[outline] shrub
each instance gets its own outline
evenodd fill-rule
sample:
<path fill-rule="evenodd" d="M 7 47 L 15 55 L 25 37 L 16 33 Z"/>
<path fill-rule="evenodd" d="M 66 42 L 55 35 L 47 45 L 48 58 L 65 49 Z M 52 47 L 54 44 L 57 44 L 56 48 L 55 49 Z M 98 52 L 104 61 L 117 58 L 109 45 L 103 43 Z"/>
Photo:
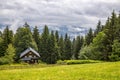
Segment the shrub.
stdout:
<path fill-rule="evenodd" d="M 9 44 L 7 50 L 6 48 L 5 56 L 1 57 L 0 60 L 0 65 L 13 63 L 14 62 L 13 58 L 15 53 L 15 49 L 12 44 Z"/>
<path fill-rule="evenodd" d="M 61 65 L 67 64 L 65 59 L 63 62 L 62 60 L 58 60 L 57 63 L 58 64 L 63 64 Z"/>
<path fill-rule="evenodd" d="M 80 64 L 93 63 L 97 63 L 101 61 L 89 60 L 69 60 L 67 61 L 66 61 L 68 65 L 71 64 Z"/>
<path fill-rule="evenodd" d="M 109 56 L 110 61 L 119 61 L 120 59 L 118 55 L 111 54 L 113 55 Z"/>
<path fill-rule="evenodd" d="M 1 59 L 0 57 L 0 65 L 7 64 L 11 63 L 10 62 L 6 57 L 2 57 Z"/>
<path fill-rule="evenodd" d="M 67 60 L 61 61 L 61 60 L 56 63 L 61 64 L 65 64 L 69 65 L 74 64 L 82 64 L 93 63 L 97 63 L 102 61 L 90 60 Z"/>

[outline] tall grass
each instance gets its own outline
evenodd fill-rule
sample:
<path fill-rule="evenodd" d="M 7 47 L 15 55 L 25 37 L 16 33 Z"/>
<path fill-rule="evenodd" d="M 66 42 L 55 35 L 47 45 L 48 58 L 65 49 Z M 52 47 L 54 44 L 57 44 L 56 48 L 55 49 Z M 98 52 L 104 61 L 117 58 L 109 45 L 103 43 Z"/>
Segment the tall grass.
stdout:
<path fill-rule="evenodd" d="M 87 64 L 84 64 L 70 65 L 55 66 L 51 67 L 36 68 L 20 69 L 4 70 L 0 70 L 0 80 L 119 80 L 120 78 L 120 62 L 104 62 L 106 63 L 102 62 L 104 63 Z"/>
<path fill-rule="evenodd" d="M 65 64 L 69 65 L 74 64 L 82 64 L 95 63 L 99 63 L 103 61 L 91 60 L 63 60 L 65 61 L 60 60 L 56 62 L 58 63 L 56 64 Z"/>
<path fill-rule="evenodd" d="M 25 69 L 34 68 L 38 68 L 51 67 L 57 65 L 55 64 L 50 65 L 44 64 L 10 64 L 6 65 L 2 65 L 0 66 L 0 70 L 6 70 L 19 69 Z"/>

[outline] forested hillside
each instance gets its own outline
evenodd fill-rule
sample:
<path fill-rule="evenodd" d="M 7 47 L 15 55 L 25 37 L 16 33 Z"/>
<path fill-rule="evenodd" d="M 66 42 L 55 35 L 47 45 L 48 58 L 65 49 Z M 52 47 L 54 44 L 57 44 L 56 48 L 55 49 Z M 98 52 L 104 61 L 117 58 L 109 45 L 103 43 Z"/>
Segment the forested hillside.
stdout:
<path fill-rule="evenodd" d="M 30 29 L 30 25 L 27 23 L 26 23 L 21 27 L 18 28 L 15 34 L 14 34 L 12 30 L 9 29 L 9 25 L 8 27 L 7 25 L 3 32 L 0 32 L 0 64 L 6 64 L 16 62 L 20 62 L 19 56 L 21 52 L 22 52 L 28 48 L 29 46 L 37 51 L 38 51 L 41 56 L 40 60 L 49 64 L 53 64 L 56 63 L 57 60 L 61 60 L 80 59 L 90 59 L 99 60 L 112 61 L 116 61 L 120 60 L 120 14 L 118 15 L 113 11 L 111 17 L 107 19 L 107 20 L 104 26 L 103 24 L 102 26 L 101 21 L 98 21 L 97 27 L 95 31 L 94 31 L 90 28 L 88 33 L 84 36 L 79 35 L 75 38 L 72 41 L 70 37 L 66 32 L 65 36 L 62 35 L 57 32 L 59 31 L 51 31 L 47 28 L 50 26 L 45 25 L 45 26 L 42 33 L 39 32 L 39 29 L 36 25 L 33 30 Z"/>

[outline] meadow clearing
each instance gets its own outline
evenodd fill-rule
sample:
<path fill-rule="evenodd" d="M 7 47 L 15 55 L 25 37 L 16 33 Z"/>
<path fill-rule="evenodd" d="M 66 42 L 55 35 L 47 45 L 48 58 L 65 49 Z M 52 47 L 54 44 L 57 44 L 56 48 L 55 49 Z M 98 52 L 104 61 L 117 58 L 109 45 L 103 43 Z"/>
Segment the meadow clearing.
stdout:
<path fill-rule="evenodd" d="M 120 62 L 104 62 L 100 63 L 84 64 L 67 65 L 46 65 L 38 66 L 30 68 L 32 66 L 25 67 L 27 68 L 9 69 L 3 69 L 3 70 L 1 69 L 5 66 L 0 66 L 1 70 L 0 71 L 0 80 L 120 80 Z M 7 67 L 6 65 L 5 67 Z"/>

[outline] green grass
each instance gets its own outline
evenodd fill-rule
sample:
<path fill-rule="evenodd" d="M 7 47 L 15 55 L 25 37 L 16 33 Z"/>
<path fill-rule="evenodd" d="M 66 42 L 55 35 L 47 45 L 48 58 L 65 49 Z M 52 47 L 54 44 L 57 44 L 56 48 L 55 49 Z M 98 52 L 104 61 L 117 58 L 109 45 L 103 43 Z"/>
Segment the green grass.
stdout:
<path fill-rule="evenodd" d="M 81 64 L 94 63 L 100 63 L 104 61 L 91 60 L 63 60 L 65 61 L 60 60 L 56 62 L 58 63 L 56 64 L 65 64 L 69 65 L 76 64 Z"/>
<path fill-rule="evenodd" d="M 0 70 L 6 70 L 19 69 L 24 69 L 35 68 L 39 68 L 52 67 L 56 65 L 57 64 L 49 65 L 45 64 L 41 63 L 43 64 L 30 64 L 32 65 L 26 64 L 12 64 L 8 65 L 10 64 L 4 65 L 0 65 Z"/>
<path fill-rule="evenodd" d="M 70 65 L 54 66 L 52 65 L 51 67 L 47 66 L 49 67 L 39 67 L 41 66 L 34 68 L 36 67 L 32 68 L 30 68 L 26 69 L 28 68 L 20 69 L 0 70 L 0 80 L 120 80 L 120 62 L 105 62 L 101 63 L 87 64 L 82 64 Z"/>

